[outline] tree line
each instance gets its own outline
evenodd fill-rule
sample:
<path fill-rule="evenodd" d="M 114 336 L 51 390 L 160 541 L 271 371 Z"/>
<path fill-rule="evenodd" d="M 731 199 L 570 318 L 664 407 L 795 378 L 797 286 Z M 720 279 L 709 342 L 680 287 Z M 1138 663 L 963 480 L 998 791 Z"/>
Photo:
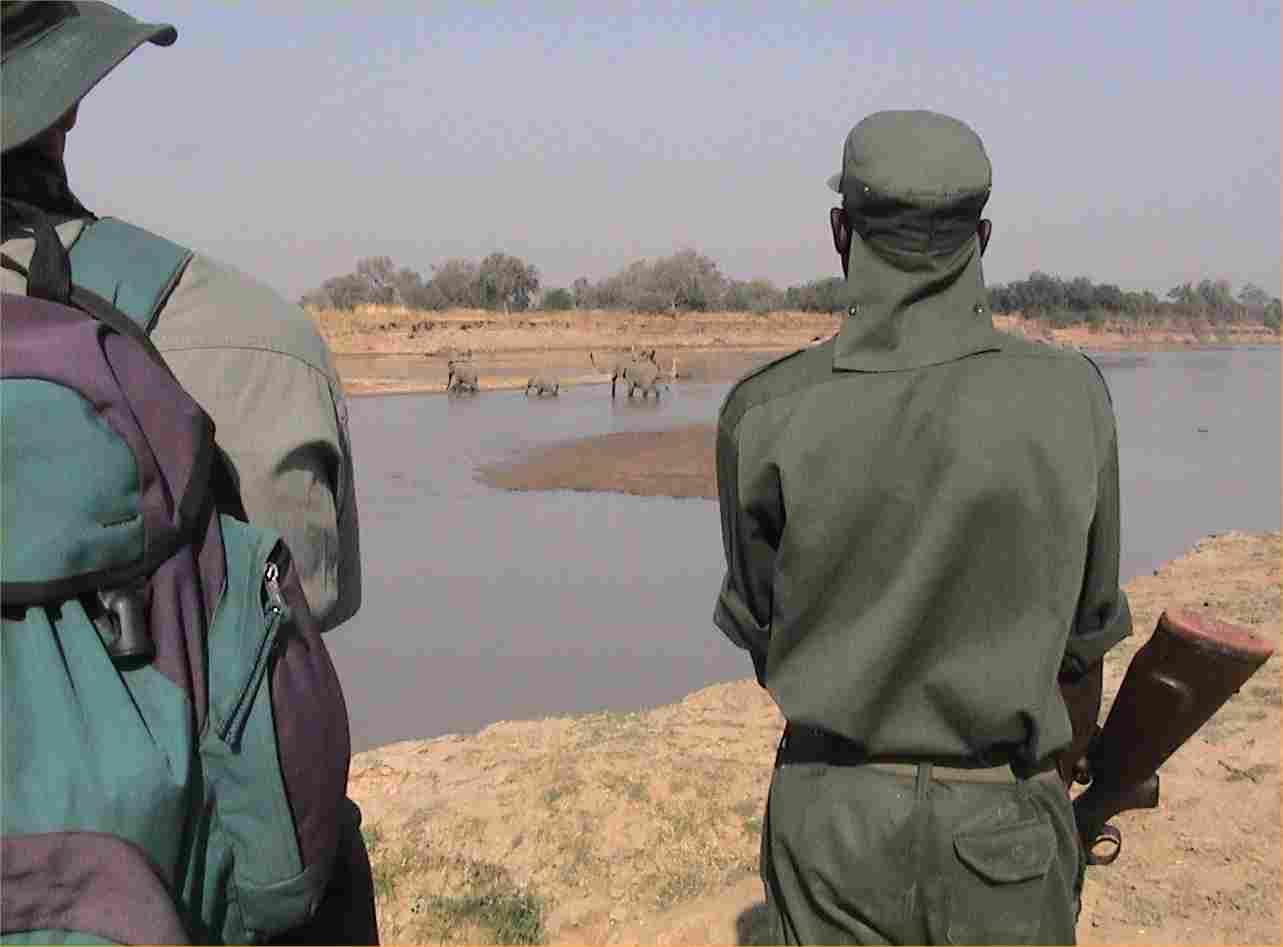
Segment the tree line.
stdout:
<path fill-rule="evenodd" d="M 740 311 L 764 314 L 776 311 L 832 312 L 843 308 L 841 277 L 824 278 L 782 289 L 765 279 L 742 280 L 728 279 L 710 257 L 688 248 L 653 260 L 637 260 L 614 274 L 595 282 L 579 277 L 568 287 L 543 287 L 537 267 L 511 255 L 496 251 L 479 262 L 455 257 L 433 267 L 429 277 L 394 263 L 387 255 L 359 260 L 352 272 L 326 280 L 321 286 L 304 294 L 299 303 L 313 308 L 350 310 L 362 305 L 393 305 L 418 310 L 473 308 L 505 311 L 590 309 L 672 314 L 694 311 Z"/>
<path fill-rule="evenodd" d="M 1028 318 L 1043 318 L 1055 324 L 1098 323 L 1110 319 L 1121 321 L 1180 318 L 1202 320 L 1214 325 L 1237 323 L 1262 324 L 1278 332 L 1283 311 L 1283 302 L 1252 283 L 1245 284 L 1235 296 L 1228 280 L 1222 279 L 1185 282 L 1169 289 L 1163 300 L 1151 291 L 1125 291 L 1113 283 L 1095 283 L 1083 276 L 1067 280 L 1036 270 L 1028 279 L 988 287 L 990 308 L 996 312 L 1019 312 Z"/>
<path fill-rule="evenodd" d="M 479 308 L 510 313 L 536 308 L 548 311 L 579 309 L 678 314 L 682 312 L 733 311 L 766 314 L 777 311 L 838 312 L 844 308 L 842 277 L 833 276 L 781 289 L 767 279 L 737 280 L 726 277 L 711 258 L 690 248 L 657 259 L 635 261 L 597 282 L 580 277 L 568 287 L 542 287 L 538 268 L 514 256 L 496 251 L 478 262 L 454 257 L 433 268 L 429 278 L 407 267 L 397 267 L 387 255 L 359 260 L 353 272 L 327 280 L 299 300 L 305 307 L 350 310 L 362 305 L 391 305 L 417 310 Z M 1227 279 L 1187 282 L 1170 289 L 1163 300 L 1150 291 L 1127 291 L 1112 283 L 1096 283 L 1084 276 L 1066 280 L 1037 270 L 1029 278 L 987 288 L 991 311 L 1047 320 L 1057 325 L 1180 318 L 1203 320 L 1211 324 L 1259 323 L 1278 331 L 1283 303 L 1249 282 L 1235 296 Z"/>

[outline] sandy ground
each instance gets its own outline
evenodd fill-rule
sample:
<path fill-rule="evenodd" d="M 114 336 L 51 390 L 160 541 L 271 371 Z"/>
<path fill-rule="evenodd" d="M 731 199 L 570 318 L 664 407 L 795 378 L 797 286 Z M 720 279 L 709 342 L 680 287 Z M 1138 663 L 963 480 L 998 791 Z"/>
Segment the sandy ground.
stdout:
<path fill-rule="evenodd" d="M 715 425 L 700 424 L 653 432 L 624 432 L 571 440 L 531 452 L 514 462 L 484 467 L 479 471 L 481 480 L 493 486 L 513 490 L 536 490 L 559 489 L 620 492 L 646 496 L 717 497 L 715 470 Z"/>
<path fill-rule="evenodd" d="M 445 391 L 448 358 L 468 350 L 474 354 L 482 390 L 522 388 L 534 373 L 553 374 L 564 385 L 598 383 L 608 380 L 589 360 L 590 351 L 598 354 L 655 348 L 660 366 L 669 373 L 676 367 L 678 380 L 716 381 L 734 378 L 753 365 L 833 334 L 841 323 L 836 316 L 788 312 L 763 317 L 739 313 L 682 314 L 678 317 L 605 312 L 517 313 L 507 316 L 486 311 L 454 310 L 442 314 L 370 306 L 353 312 L 319 311 L 311 314 L 338 359 L 346 388 L 351 394 Z M 1159 327 L 1139 332 L 1129 325 L 1096 332 L 1081 327 L 1058 329 L 1012 316 L 995 316 L 995 324 L 1002 330 L 1064 346 L 1102 351 L 1179 349 L 1210 345 L 1279 343 L 1279 336 L 1259 326 L 1240 326 L 1222 335 Z M 413 361 L 413 371 L 406 371 L 406 359 Z"/>
<path fill-rule="evenodd" d="M 376 874 L 380 923 L 385 943 L 486 942 L 725 944 L 762 942 L 761 888 L 756 876 L 762 810 L 781 719 L 764 691 L 747 679 L 704 689 L 675 704 L 635 713 L 607 713 L 496 724 L 478 733 L 392 744 L 354 756 L 349 791 L 362 807 Z M 1277 943 L 1280 938 L 1280 673 L 1276 656 L 1163 766 L 1161 808 L 1119 816 L 1125 849 L 1117 864 L 1089 869 L 1078 939 L 1086 944 Z M 1228 533 L 1203 540 L 1184 557 L 1128 585 L 1138 632 L 1107 660 L 1106 695 L 1112 695 L 1132 654 L 1149 635 L 1162 609 L 1193 607 L 1244 625 L 1278 643 L 1280 534 Z"/>

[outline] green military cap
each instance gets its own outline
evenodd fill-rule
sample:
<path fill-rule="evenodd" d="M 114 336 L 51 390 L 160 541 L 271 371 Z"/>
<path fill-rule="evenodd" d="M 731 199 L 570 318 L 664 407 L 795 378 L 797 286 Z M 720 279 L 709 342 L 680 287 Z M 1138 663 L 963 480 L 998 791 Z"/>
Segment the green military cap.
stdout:
<path fill-rule="evenodd" d="M 147 41 L 166 47 L 178 38 L 174 25 L 142 22 L 104 2 L 24 2 L 8 0 L 0 4 L 0 97 L 3 101 L 3 112 L 0 116 L 0 152 L 21 146 L 53 125 L 134 49 Z"/>
<path fill-rule="evenodd" d="M 915 266 L 910 258 L 919 254 L 948 255 L 958 251 L 975 233 L 976 224 L 990 193 L 992 168 L 979 136 L 963 122 L 945 115 L 924 110 L 880 111 L 865 118 L 852 129 L 844 143 L 842 169 L 827 182 L 840 195 L 857 234 L 882 256 L 903 266 Z"/>
<path fill-rule="evenodd" d="M 993 171 L 980 138 L 968 125 L 952 117 L 925 110 L 896 110 L 873 113 L 857 124 L 846 137 L 841 170 L 827 181 L 831 189 L 843 195 L 848 206 L 861 204 L 872 195 L 923 208 L 944 207 L 988 195 Z"/>

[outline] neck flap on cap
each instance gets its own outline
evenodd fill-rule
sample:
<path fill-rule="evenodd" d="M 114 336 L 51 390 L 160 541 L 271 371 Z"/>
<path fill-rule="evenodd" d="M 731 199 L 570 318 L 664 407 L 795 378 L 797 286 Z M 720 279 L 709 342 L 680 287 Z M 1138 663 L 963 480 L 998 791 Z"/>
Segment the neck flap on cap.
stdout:
<path fill-rule="evenodd" d="M 845 297 L 847 314 L 834 344 L 833 366 L 837 370 L 877 372 L 906 370 L 945 363 L 976 354 L 1002 349 L 1003 336 L 993 326 L 986 299 L 977 238 L 973 237 L 949 254 L 898 254 L 894 264 L 857 235 L 853 235 Z"/>

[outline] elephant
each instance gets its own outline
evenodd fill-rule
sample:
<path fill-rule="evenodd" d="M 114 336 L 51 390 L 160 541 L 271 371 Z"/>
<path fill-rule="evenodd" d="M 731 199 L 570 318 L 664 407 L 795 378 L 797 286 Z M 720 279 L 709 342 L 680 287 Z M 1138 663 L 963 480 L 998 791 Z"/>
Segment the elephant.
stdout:
<path fill-rule="evenodd" d="M 546 395 L 555 397 L 559 395 L 559 381 L 551 376 L 543 375 L 537 375 L 530 378 L 526 387 L 525 393 L 528 398 L 533 390 L 537 396 L 542 397 Z"/>
<path fill-rule="evenodd" d="M 648 394 L 653 394 L 657 401 L 660 396 L 660 388 L 665 382 L 665 374 L 653 360 L 640 360 L 627 367 L 623 378 L 628 386 L 627 396 L 631 399 L 639 389 L 644 400 Z"/>
<path fill-rule="evenodd" d="M 590 361 L 599 372 L 611 374 L 611 395 L 613 400 L 616 395 L 616 384 L 621 379 L 628 384 L 628 372 L 631 367 L 648 363 L 657 366 L 655 349 L 648 350 L 638 353 L 631 347 L 628 353 L 619 353 L 607 364 L 600 364 L 596 362 L 594 353 L 590 351 Z"/>
<path fill-rule="evenodd" d="M 473 358 L 473 351 L 469 350 L 460 356 L 450 359 L 447 363 L 449 371 L 446 389 L 447 393 L 451 391 L 461 392 L 466 391 L 474 393 L 479 391 L 478 373 Z"/>

